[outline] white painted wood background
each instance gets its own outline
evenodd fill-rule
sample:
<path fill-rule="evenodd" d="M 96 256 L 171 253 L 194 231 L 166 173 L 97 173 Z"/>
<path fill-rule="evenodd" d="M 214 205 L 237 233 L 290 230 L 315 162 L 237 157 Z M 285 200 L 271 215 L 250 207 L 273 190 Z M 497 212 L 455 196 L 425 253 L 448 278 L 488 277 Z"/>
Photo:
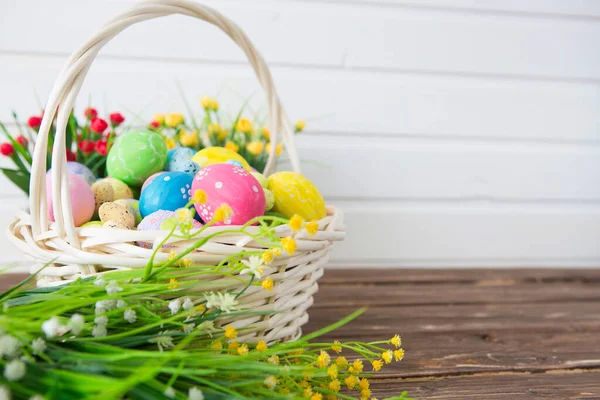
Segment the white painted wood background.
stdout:
<path fill-rule="evenodd" d="M 281 95 L 292 119 L 308 119 L 308 131 L 297 137 L 306 173 L 321 188 L 329 203 L 342 207 L 347 217 L 348 239 L 334 251 L 332 266 L 600 266 L 600 1 L 588 0 L 213 0 L 205 1 L 240 23 L 270 63 Z M 175 16 L 133 26 L 106 47 L 92 69 L 80 96 L 79 113 L 91 100 L 100 110 L 139 114 L 145 123 L 154 112 L 184 110 L 176 82 L 195 106 L 200 95 L 218 95 L 222 104 L 232 110 L 253 93 L 253 109 L 261 110 L 262 97 L 252 73 L 241 52 L 217 29 L 187 17 Z M 12 109 L 24 118 L 37 111 L 36 94 L 43 103 L 66 57 L 108 18 L 129 6 L 133 0 L 68 0 L 0 2 L 0 121 L 9 122 Z M 1 225 L 7 225 L 14 211 L 26 200 L 4 179 L 0 183 Z M 4 241 L 0 249 L 4 262 L 20 259 Z"/>

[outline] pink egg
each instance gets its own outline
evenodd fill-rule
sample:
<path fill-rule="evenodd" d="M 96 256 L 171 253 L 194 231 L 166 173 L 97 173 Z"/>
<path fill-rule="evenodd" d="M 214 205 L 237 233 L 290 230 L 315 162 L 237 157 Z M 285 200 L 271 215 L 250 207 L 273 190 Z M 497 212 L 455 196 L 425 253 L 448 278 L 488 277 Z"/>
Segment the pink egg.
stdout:
<path fill-rule="evenodd" d="M 146 179 L 145 182 L 144 182 L 141 190 L 142 190 L 149 184 L 158 176 L 165 173 L 167 171 L 160 171 L 156 173 L 155 173 Z"/>
<path fill-rule="evenodd" d="M 85 180 L 79 176 L 68 173 L 68 175 L 70 196 L 73 218 L 75 226 L 79 226 L 91 220 L 95 209 L 95 202 L 92 190 Z M 52 181 L 51 176 L 49 173 L 46 177 L 46 191 L 48 207 L 48 217 L 50 221 L 54 221 L 54 215 L 52 199 Z"/>
<path fill-rule="evenodd" d="M 207 196 L 206 204 L 195 203 L 195 207 L 201 219 L 207 222 L 212 221 L 215 211 L 221 204 L 227 203 L 232 209 L 233 213 L 230 219 L 223 222 L 215 223 L 215 225 L 243 225 L 251 219 L 264 214 L 266 204 L 263 190 L 256 178 L 243 169 L 231 164 L 213 164 L 202 169 L 195 175 L 192 185 L 192 194 L 199 189 L 204 190 Z"/>

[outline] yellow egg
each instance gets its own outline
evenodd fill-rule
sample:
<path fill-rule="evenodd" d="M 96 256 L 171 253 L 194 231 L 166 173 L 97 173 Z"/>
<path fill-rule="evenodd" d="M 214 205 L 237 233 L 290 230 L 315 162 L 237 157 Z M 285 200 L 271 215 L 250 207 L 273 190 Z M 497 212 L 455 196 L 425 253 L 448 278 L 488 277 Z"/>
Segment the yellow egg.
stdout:
<path fill-rule="evenodd" d="M 275 204 L 272 210 L 280 213 L 290 218 L 295 214 L 299 215 L 307 221 L 318 220 L 326 216 L 326 208 L 324 200 L 321 194 L 312 182 L 302 175 L 294 172 L 281 171 L 274 174 L 268 178 L 269 190 L 272 191 L 275 198 Z"/>
<path fill-rule="evenodd" d="M 197 152 L 191 159 L 202 168 L 203 168 L 209 165 L 223 163 L 230 160 L 235 160 L 241 163 L 246 170 L 251 171 L 251 169 L 247 161 L 237 153 L 231 150 L 221 147 L 216 146 L 205 148 Z"/>

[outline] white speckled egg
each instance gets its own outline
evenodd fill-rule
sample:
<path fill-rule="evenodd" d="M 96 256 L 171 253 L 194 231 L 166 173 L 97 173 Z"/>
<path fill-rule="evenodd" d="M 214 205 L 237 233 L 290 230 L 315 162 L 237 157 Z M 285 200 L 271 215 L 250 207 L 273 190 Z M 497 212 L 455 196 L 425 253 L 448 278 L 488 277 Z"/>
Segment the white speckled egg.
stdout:
<path fill-rule="evenodd" d="M 170 150 L 168 154 L 167 171 L 177 171 L 186 173 L 194 175 L 198 172 L 200 168 L 192 159 L 195 153 L 192 149 L 185 147 L 181 147 Z"/>
<path fill-rule="evenodd" d="M 101 205 L 99 209 L 99 214 L 100 218 L 103 223 L 109 221 L 116 221 L 124 225 L 130 229 L 135 227 L 135 216 L 129 211 L 127 207 L 122 206 L 114 202 L 109 202 Z"/>

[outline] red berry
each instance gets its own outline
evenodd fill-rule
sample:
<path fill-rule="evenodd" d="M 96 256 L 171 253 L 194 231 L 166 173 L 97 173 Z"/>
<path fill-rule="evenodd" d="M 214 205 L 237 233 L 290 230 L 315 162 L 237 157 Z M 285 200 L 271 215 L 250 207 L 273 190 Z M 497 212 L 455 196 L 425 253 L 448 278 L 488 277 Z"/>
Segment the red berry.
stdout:
<path fill-rule="evenodd" d="M 0 146 L 0 153 L 5 156 L 11 156 L 14 152 L 14 148 L 12 144 L 10 143 L 2 143 Z"/>
<path fill-rule="evenodd" d="M 85 116 L 90 120 L 96 118 L 98 114 L 97 110 L 94 108 L 88 107 L 84 112 Z"/>
<path fill-rule="evenodd" d="M 90 123 L 90 128 L 93 132 L 98 133 L 102 133 L 107 129 L 108 125 L 106 121 L 100 118 L 93 118 Z"/>
<path fill-rule="evenodd" d="M 96 142 L 96 151 L 101 155 L 105 156 L 107 153 L 107 145 L 108 145 L 107 141 L 103 140 L 99 140 L 101 141 Z"/>
<path fill-rule="evenodd" d="M 22 146 L 22 147 L 26 147 L 28 143 L 28 141 L 24 136 L 20 135 L 16 138 L 16 142 Z"/>
<path fill-rule="evenodd" d="M 28 120 L 28 126 L 32 128 L 33 129 L 37 129 L 41 125 L 42 119 L 41 117 L 37 116 L 31 116 Z"/>
<path fill-rule="evenodd" d="M 114 126 L 117 126 L 124 122 L 125 120 L 124 116 L 120 113 L 116 112 L 118 113 L 111 113 L 109 117 L 110 117 L 111 124 Z"/>
<path fill-rule="evenodd" d="M 84 140 L 80 142 L 79 143 L 79 148 L 82 152 L 87 154 L 92 152 L 93 151 L 95 147 L 95 143 L 92 141 L 88 140 Z"/>
<path fill-rule="evenodd" d="M 67 149 L 66 151 L 66 155 L 67 161 L 76 161 L 76 156 L 75 152 L 72 151 Z"/>
<path fill-rule="evenodd" d="M 151 128 L 158 129 L 160 125 L 160 123 L 156 121 L 152 121 L 149 125 Z"/>

